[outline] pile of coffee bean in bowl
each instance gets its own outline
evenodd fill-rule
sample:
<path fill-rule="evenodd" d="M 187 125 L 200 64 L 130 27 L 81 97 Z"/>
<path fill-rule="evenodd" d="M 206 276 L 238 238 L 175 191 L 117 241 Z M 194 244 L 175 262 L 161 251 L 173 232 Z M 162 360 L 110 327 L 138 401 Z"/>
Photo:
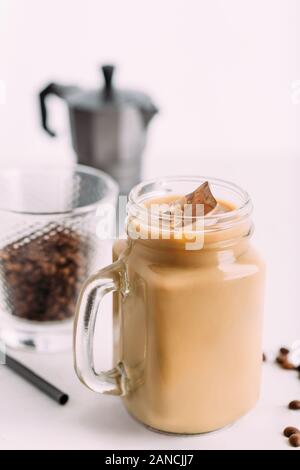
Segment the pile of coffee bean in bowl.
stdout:
<path fill-rule="evenodd" d="M 58 224 L 49 224 L 41 229 L 28 234 L 4 246 L 0 251 L 0 275 L 2 287 L 2 294 L 6 307 L 11 314 L 23 319 L 41 322 L 56 321 L 64 320 L 73 316 L 76 302 L 80 287 L 88 272 L 88 244 L 84 237 L 74 229 Z"/>

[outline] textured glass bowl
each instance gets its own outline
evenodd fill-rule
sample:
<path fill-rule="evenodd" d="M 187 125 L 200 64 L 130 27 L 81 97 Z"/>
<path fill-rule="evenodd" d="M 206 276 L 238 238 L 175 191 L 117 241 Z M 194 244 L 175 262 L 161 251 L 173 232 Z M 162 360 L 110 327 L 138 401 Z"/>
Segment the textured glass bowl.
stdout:
<path fill-rule="evenodd" d="M 99 268 L 102 244 L 96 235 L 97 211 L 100 204 L 109 204 L 115 208 L 118 192 L 117 185 L 109 176 L 98 170 L 79 165 L 74 167 L 42 170 L 8 170 L 0 172 L 0 303 L 1 307 L 0 326 L 0 339 L 9 346 L 13 347 L 49 351 L 65 349 L 71 346 L 72 319 L 79 290 L 87 276 Z"/>

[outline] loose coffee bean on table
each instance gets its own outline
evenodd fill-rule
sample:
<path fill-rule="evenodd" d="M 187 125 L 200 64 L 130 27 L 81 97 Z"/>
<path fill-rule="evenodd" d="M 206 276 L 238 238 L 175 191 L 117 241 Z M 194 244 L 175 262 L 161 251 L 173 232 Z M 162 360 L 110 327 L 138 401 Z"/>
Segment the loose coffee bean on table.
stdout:
<path fill-rule="evenodd" d="M 290 408 L 288 409 L 295 410 L 300 410 L 300 400 L 294 400 L 290 402 L 288 406 Z"/>
<path fill-rule="evenodd" d="M 283 433 L 285 437 L 289 437 L 293 434 L 298 433 L 300 433 L 299 429 L 295 427 L 291 426 L 289 426 L 284 429 Z"/>
<path fill-rule="evenodd" d="M 300 433 L 296 433 L 292 434 L 289 438 L 289 443 L 294 447 L 300 447 Z"/>
<path fill-rule="evenodd" d="M 265 362 L 267 361 L 267 358 L 265 353 L 263 353 L 262 356 L 262 361 Z"/>
<path fill-rule="evenodd" d="M 88 264 L 88 246 L 86 242 L 75 230 L 58 225 L 52 225 L 7 245 L 0 252 L 0 276 L 2 283 L 2 288 L 6 303 L 13 315 L 24 319 L 38 321 L 55 321 L 73 317 L 75 305 L 80 286 L 87 274 Z"/>
<path fill-rule="evenodd" d="M 281 365 L 282 368 L 288 370 L 294 370 L 295 368 L 293 364 L 287 361 L 284 361 Z"/>
<path fill-rule="evenodd" d="M 279 356 L 276 358 L 276 362 L 281 366 L 281 368 L 288 370 L 294 370 L 295 368 L 293 364 L 288 361 L 288 357 L 286 356 Z"/>
<path fill-rule="evenodd" d="M 281 347 L 279 351 L 281 355 L 288 355 L 290 351 L 285 347 Z"/>
<path fill-rule="evenodd" d="M 295 366 L 291 363 L 289 361 L 289 349 L 285 348 L 286 347 L 281 347 L 276 358 L 276 362 L 284 369 L 290 370 L 294 370 L 295 368 Z"/>

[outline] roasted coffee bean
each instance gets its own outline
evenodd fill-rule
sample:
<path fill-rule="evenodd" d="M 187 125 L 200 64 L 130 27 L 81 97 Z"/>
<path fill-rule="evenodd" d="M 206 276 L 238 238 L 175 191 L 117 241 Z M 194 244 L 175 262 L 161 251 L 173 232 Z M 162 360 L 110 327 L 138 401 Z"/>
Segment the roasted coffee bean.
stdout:
<path fill-rule="evenodd" d="M 267 358 L 265 353 L 263 353 L 262 356 L 262 361 L 265 362 L 267 361 Z"/>
<path fill-rule="evenodd" d="M 298 433 L 300 433 L 300 432 L 297 428 L 292 426 L 289 426 L 284 429 L 283 433 L 285 437 L 289 437 L 293 434 Z"/>
<path fill-rule="evenodd" d="M 288 351 L 290 350 L 284 347 L 281 347 L 279 351 L 281 355 L 288 355 L 290 351 Z"/>
<path fill-rule="evenodd" d="M 296 433 L 292 434 L 289 438 L 289 443 L 294 447 L 300 447 L 300 433 Z"/>
<path fill-rule="evenodd" d="M 295 368 L 295 366 L 287 361 L 284 361 L 281 365 L 282 368 L 285 369 L 290 370 L 294 370 Z"/>
<path fill-rule="evenodd" d="M 279 354 L 276 358 L 276 362 L 284 369 L 290 370 L 294 370 L 295 368 L 295 366 L 291 363 L 289 362 L 288 358 L 288 354 L 279 352 Z M 287 351 L 287 349 L 282 348 L 280 348 L 285 350 L 283 351 Z"/>
<path fill-rule="evenodd" d="M 290 408 L 288 409 L 295 410 L 300 410 L 300 400 L 294 400 L 290 402 L 288 406 Z"/>
<path fill-rule="evenodd" d="M 49 227 L 31 234 L 8 245 L 0 251 L 0 276 L 2 283 L 5 300 L 12 314 L 21 318 L 38 321 L 55 321 L 73 317 L 76 299 L 81 285 L 88 274 L 88 262 L 89 246 L 85 238 L 74 230 L 57 225 L 52 224 Z"/>

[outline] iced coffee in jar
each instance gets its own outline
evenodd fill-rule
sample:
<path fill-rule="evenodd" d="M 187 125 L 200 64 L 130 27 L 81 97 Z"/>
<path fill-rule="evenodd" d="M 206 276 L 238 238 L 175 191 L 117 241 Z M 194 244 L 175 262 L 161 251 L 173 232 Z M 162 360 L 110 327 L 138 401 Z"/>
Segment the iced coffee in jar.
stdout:
<path fill-rule="evenodd" d="M 264 265 L 256 250 L 250 245 L 253 229 L 251 200 L 246 192 L 234 184 L 212 178 L 179 177 L 141 183 L 131 191 L 128 206 L 127 239 L 117 241 L 114 247 L 114 263 L 91 278 L 86 284 L 79 299 L 75 337 L 76 370 L 82 381 L 89 387 L 99 392 L 121 395 L 128 412 L 139 421 L 154 429 L 170 433 L 191 434 L 212 431 L 231 423 L 249 411 L 255 404 L 259 395 L 262 354 L 261 345 L 264 278 Z M 101 298 L 108 291 L 114 291 L 114 368 L 107 372 L 95 373 L 92 353 L 93 327 Z"/>

